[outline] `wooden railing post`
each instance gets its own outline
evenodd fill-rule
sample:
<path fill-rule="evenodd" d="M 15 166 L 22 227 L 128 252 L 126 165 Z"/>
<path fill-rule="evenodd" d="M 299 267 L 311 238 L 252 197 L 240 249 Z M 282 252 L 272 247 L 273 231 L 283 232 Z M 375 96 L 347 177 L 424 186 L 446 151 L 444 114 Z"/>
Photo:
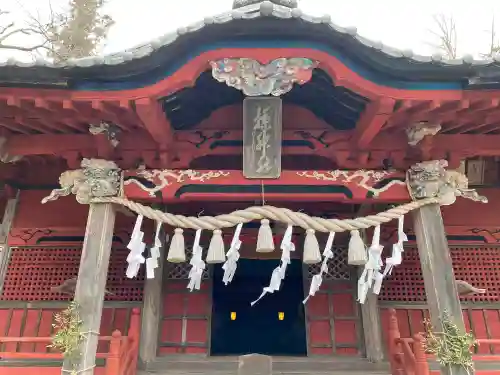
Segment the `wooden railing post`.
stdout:
<path fill-rule="evenodd" d="M 425 351 L 424 341 L 424 337 L 420 334 L 415 334 L 413 337 L 414 342 L 413 345 L 413 349 L 415 360 L 415 375 L 429 375 L 430 373 L 429 367 Z"/>
<path fill-rule="evenodd" d="M 388 354 L 391 371 L 391 375 L 404 375 L 404 369 L 402 363 L 402 358 L 403 354 L 397 341 L 401 338 L 397 317 L 396 310 L 394 309 L 389 309 L 389 319 L 388 342 Z"/>
<path fill-rule="evenodd" d="M 135 307 L 132 311 L 129 327 L 128 335 L 129 339 L 129 345 L 132 345 L 133 349 L 130 354 L 132 356 L 130 366 L 133 371 L 129 371 L 129 373 L 135 374 L 137 367 L 139 352 L 139 343 L 141 332 L 140 334 L 141 328 L 141 322 L 140 309 Z"/>
<path fill-rule="evenodd" d="M 112 333 L 112 337 L 110 343 L 108 356 L 106 360 L 106 364 L 105 373 L 107 375 L 120 375 L 120 357 L 122 345 L 122 335 L 120 331 L 116 330 Z"/>
<path fill-rule="evenodd" d="M 128 333 L 127 335 L 128 337 L 132 337 L 134 340 L 138 341 L 140 337 L 140 330 L 141 324 L 140 309 L 138 308 L 133 308 L 131 314 Z"/>

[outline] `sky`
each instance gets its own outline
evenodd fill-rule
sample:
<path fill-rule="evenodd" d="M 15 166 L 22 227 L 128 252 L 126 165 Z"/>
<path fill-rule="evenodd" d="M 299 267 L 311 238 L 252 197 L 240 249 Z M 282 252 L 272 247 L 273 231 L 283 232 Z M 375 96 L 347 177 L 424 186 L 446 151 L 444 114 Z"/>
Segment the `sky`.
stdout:
<path fill-rule="evenodd" d="M 299 7 L 305 12 L 312 15 L 330 15 L 333 22 L 341 26 L 356 26 L 359 34 L 367 38 L 401 49 L 410 49 L 419 54 L 429 55 L 437 51 L 432 43 L 437 41 L 430 30 L 435 29 L 433 17 L 439 13 L 453 16 L 457 25 L 458 37 L 458 55 L 472 54 L 476 56 L 488 49 L 492 19 L 494 16 L 498 21 L 498 34 L 500 38 L 500 0 L 494 0 L 353 0 L 299 0 Z M 202 20 L 205 16 L 218 14 L 231 9 L 232 0 L 108 0 L 106 11 L 113 17 L 116 23 L 111 30 L 102 53 L 116 52 L 149 41 L 183 26 Z M 34 14 L 38 12 L 43 16 L 47 11 L 48 0 L 1 0 L 0 10 L 12 12 L 5 17 L 0 18 L 0 27 L 9 19 L 22 25 L 28 12 Z M 31 59 L 29 55 L 0 50 L 0 59 L 11 57 L 22 60 Z M 69 0 L 51 0 L 53 7 L 57 9 L 67 4 Z M 17 43 L 27 43 L 24 38 L 10 40 Z"/>

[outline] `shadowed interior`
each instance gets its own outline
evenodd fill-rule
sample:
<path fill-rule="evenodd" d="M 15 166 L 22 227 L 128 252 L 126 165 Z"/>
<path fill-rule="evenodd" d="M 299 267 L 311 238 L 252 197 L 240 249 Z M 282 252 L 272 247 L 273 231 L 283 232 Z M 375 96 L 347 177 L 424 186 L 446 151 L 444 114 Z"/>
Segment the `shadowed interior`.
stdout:
<path fill-rule="evenodd" d="M 211 355 L 239 355 L 253 353 L 286 356 L 307 356 L 306 335 L 303 300 L 302 264 L 300 260 L 293 260 L 287 269 L 287 273 L 279 291 L 265 296 L 256 304 L 252 307 L 250 303 L 258 298 L 263 288 L 268 286 L 273 269 L 278 266 L 280 260 L 261 260 L 239 259 L 237 271 L 232 282 L 226 286 L 222 283 L 223 267 L 215 267 L 214 272 L 211 347 Z M 236 313 L 236 319 L 231 321 L 231 312 Z M 284 313 L 284 319 L 279 321 L 279 312 Z"/>

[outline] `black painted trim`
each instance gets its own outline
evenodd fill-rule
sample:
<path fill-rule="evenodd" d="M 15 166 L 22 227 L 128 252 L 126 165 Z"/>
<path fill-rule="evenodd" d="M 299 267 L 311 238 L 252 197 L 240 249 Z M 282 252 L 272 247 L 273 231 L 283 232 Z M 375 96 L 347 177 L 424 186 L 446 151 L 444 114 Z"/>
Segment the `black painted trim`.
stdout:
<path fill-rule="evenodd" d="M 342 194 L 348 199 L 353 199 L 353 193 L 349 188 L 339 185 L 314 186 L 310 185 L 266 185 L 265 190 L 266 194 L 274 194 L 278 193 L 286 195 L 289 194 L 330 194 L 335 195 Z M 183 194 L 195 193 L 232 194 L 237 195 L 242 194 L 261 193 L 262 189 L 262 185 L 218 185 L 205 184 L 201 185 L 184 185 L 175 192 L 175 198 L 181 198 Z"/>

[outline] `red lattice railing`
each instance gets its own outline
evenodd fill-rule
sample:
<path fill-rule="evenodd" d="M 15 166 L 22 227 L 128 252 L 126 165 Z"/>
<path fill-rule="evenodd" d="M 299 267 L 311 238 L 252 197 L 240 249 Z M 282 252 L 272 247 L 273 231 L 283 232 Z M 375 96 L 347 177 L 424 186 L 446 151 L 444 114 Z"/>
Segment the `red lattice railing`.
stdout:
<path fill-rule="evenodd" d="M 81 252 L 81 247 L 19 247 L 12 249 L 3 289 L 0 300 L 9 301 L 44 301 L 67 300 L 70 296 L 51 292 L 51 288 L 61 284 L 66 280 L 77 276 L 79 267 Z M 125 275 L 127 250 L 123 248 L 114 248 L 111 254 L 108 275 L 107 288 L 112 294 L 106 296 L 106 300 L 115 301 L 142 301 L 144 277 L 142 273 L 135 279 L 127 279 Z"/>
<path fill-rule="evenodd" d="M 464 301 L 473 302 L 498 302 L 500 295 L 500 273 L 498 269 L 500 265 L 500 247 L 484 246 L 471 247 L 451 247 L 450 250 L 456 279 L 463 280 L 473 285 L 474 287 L 487 289 L 487 293 L 483 295 L 476 295 L 462 298 Z M 379 299 L 385 301 L 421 302 L 425 302 L 425 294 L 424 283 L 421 271 L 417 247 L 406 247 L 403 257 L 403 263 L 394 269 L 392 275 L 385 280 Z"/>
<path fill-rule="evenodd" d="M 390 309 L 386 312 L 387 319 L 385 332 L 387 341 L 387 355 L 390 365 L 391 375 L 420 375 L 439 374 L 439 372 L 430 370 L 428 360 L 435 360 L 435 357 L 425 352 L 422 333 L 416 333 L 410 337 L 403 333 L 400 328 L 400 315 L 395 309 Z M 474 353 L 472 358 L 476 366 L 481 362 L 498 362 L 500 359 L 497 348 L 500 347 L 500 339 L 490 338 L 477 338 L 478 347 L 475 350 L 482 347 L 487 350 L 480 353 Z M 475 371 L 479 374 L 498 374 L 500 370 L 491 370 Z"/>
<path fill-rule="evenodd" d="M 140 311 L 136 307 L 132 312 L 128 334 L 124 336 L 119 330 L 115 330 L 111 335 L 99 335 L 99 339 L 96 358 L 105 359 L 105 364 L 104 371 L 99 371 L 100 369 L 96 368 L 96 373 L 108 375 L 136 375 L 140 333 Z M 63 360 L 63 354 L 55 350 L 49 349 L 48 345 L 51 341 L 51 336 L 9 336 L 0 336 L 0 358 L 3 360 L 33 360 L 37 361 L 52 360 Z M 33 367 L 29 374 L 50 373 L 56 373 L 54 364 L 53 366 Z M 10 367 L 3 369 L 0 366 L 0 374 L 4 374 L 19 373 L 19 367 Z M 32 350 L 37 347 L 43 350 Z"/>

